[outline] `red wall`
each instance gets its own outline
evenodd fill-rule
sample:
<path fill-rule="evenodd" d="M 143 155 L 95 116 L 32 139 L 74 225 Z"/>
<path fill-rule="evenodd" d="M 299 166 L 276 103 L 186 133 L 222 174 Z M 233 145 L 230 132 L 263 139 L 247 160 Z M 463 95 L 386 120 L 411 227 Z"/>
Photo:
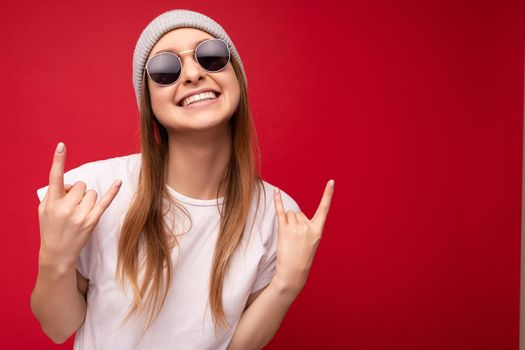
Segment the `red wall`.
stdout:
<path fill-rule="evenodd" d="M 158 14 L 175 6 L 204 12 L 222 24 L 237 46 L 246 68 L 251 101 L 262 149 L 264 178 L 289 193 L 309 217 L 315 212 L 327 179 L 337 180 L 332 206 L 307 285 L 291 308 L 283 324 L 267 349 L 518 349 L 519 320 L 520 224 L 524 77 L 525 7 L 523 2 L 474 1 L 352 2 L 323 1 L 317 2 L 271 0 L 262 2 L 157 1 L 67 2 L 60 4 L 38 1 L 0 4 L 2 63 L 1 105 L 2 111 L 2 186 L 0 247 L 2 284 L 0 327 L 2 348 L 37 349 L 59 348 L 46 337 L 30 311 L 29 299 L 37 273 L 39 238 L 36 189 L 46 184 L 55 143 L 63 140 L 69 149 L 66 170 L 89 161 L 137 152 L 138 121 L 131 76 L 132 50 L 144 26 Z M 73 338 L 61 348 L 72 348 Z"/>

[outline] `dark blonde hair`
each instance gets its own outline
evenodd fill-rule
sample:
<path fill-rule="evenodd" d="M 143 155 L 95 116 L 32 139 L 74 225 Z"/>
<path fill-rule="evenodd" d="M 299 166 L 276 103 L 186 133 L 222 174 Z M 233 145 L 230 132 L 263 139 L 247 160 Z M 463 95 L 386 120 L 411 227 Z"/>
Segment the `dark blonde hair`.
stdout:
<path fill-rule="evenodd" d="M 124 288 L 124 277 L 129 280 L 133 293 L 133 305 L 125 318 L 126 322 L 136 309 L 141 315 L 144 309 L 149 310 L 144 333 L 156 319 L 165 301 L 170 286 L 173 269 L 170 251 L 178 242 L 174 235 L 164 224 L 163 198 L 168 198 L 171 203 L 178 204 L 169 194 L 165 186 L 165 173 L 168 151 L 168 132 L 155 116 L 151 108 L 150 95 L 146 78 L 144 73 L 140 115 L 141 169 L 137 190 L 124 220 L 118 245 L 118 256 L 116 277 Z M 240 86 L 240 98 L 239 105 L 229 121 L 231 133 L 232 150 L 227 172 L 221 182 L 217 194 L 222 186 L 226 187 L 220 222 L 220 227 L 211 268 L 209 298 L 215 328 L 219 325 L 223 328 L 228 327 L 222 304 L 222 287 L 226 269 L 230 258 L 241 240 L 254 194 L 257 192 L 257 211 L 261 192 L 264 188 L 260 174 L 261 166 L 260 149 L 251 112 L 249 106 L 247 91 L 239 65 L 232 58 L 231 62 Z M 144 278 L 139 289 L 138 282 L 138 272 L 143 263 L 145 267 Z M 145 261 L 139 261 L 139 251 L 144 253 Z M 165 267 L 167 267 L 165 284 L 163 280 Z"/>

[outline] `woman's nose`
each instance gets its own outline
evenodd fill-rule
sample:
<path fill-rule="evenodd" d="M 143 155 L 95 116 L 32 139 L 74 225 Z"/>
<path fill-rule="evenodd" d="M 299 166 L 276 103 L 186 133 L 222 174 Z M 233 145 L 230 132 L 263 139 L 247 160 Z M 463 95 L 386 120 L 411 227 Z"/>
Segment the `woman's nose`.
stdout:
<path fill-rule="evenodd" d="M 194 55 L 184 55 L 181 59 L 182 63 L 181 80 L 182 83 L 190 83 L 199 80 L 205 76 L 206 72 L 195 60 Z"/>

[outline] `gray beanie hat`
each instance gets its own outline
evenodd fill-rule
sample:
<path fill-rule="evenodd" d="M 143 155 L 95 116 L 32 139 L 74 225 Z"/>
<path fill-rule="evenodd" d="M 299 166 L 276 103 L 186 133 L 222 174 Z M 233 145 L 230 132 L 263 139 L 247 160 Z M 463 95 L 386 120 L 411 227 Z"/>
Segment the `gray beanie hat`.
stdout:
<path fill-rule="evenodd" d="M 167 11 L 161 14 L 151 21 L 142 32 L 136 45 L 133 56 L 133 81 L 138 107 L 140 111 L 140 98 L 142 91 L 142 79 L 148 55 L 155 44 L 164 34 L 176 28 L 187 27 L 196 28 L 207 32 L 216 38 L 222 39 L 228 43 L 232 55 L 240 67 L 243 74 L 243 77 L 246 87 L 247 83 L 246 75 L 240 57 L 233 43 L 226 32 L 219 24 L 209 17 L 200 13 L 190 10 L 179 9 Z"/>

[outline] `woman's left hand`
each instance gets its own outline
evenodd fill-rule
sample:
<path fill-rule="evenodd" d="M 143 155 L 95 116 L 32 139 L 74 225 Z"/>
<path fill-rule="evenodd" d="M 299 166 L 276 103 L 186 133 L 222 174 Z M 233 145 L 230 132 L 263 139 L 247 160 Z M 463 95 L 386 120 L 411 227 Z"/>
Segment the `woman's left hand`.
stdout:
<path fill-rule="evenodd" d="M 276 259 L 276 272 L 274 277 L 275 283 L 279 284 L 281 288 L 298 294 L 306 282 L 315 253 L 321 239 L 325 222 L 329 211 L 330 205 L 334 190 L 331 180 L 326 184 L 323 196 L 316 212 L 311 220 L 301 211 L 296 212 L 291 210 L 285 212 L 280 191 L 274 194 L 274 199 L 277 217 L 278 217 L 278 235 Z"/>

